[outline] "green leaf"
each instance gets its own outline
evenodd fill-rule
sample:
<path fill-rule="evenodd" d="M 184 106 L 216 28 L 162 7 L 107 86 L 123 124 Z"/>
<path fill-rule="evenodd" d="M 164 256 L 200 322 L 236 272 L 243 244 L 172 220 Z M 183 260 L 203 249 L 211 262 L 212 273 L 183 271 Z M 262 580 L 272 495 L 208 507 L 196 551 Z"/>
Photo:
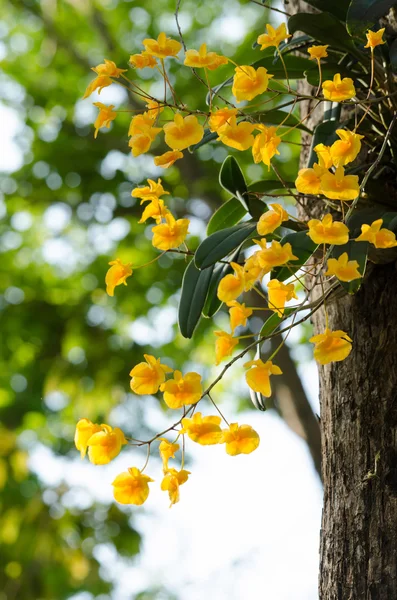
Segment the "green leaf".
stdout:
<path fill-rule="evenodd" d="M 363 36 L 367 29 L 372 29 L 380 17 L 385 16 L 392 7 L 396 5 L 395 0 L 351 0 L 347 15 L 347 27 L 351 36 Z"/>
<path fill-rule="evenodd" d="M 369 246 L 369 242 L 355 242 L 354 240 L 350 240 L 347 244 L 335 246 L 332 252 L 332 258 L 338 258 L 346 251 L 350 260 L 356 260 L 359 265 L 358 270 L 361 275 L 364 276 L 366 268 Z M 362 278 L 347 282 L 340 281 L 341 286 L 350 294 L 356 293 L 360 287 L 362 282 Z"/>
<path fill-rule="evenodd" d="M 249 192 L 253 192 L 264 195 L 268 192 L 281 190 L 282 192 L 286 189 L 279 180 L 259 180 L 249 185 Z M 285 182 L 286 187 L 294 189 L 295 187 L 295 182 Z"/>
<path fill-rule="evenodd" d="M 305 0 L 308 4 L 316 8 L 322 12 L 327 12 L 331 13 L 341 21 L 345 21 L 350 1 L 351 0 Z"/>
<path fill-rule="evenodd" d="M 208 129 L 206 129 L 203 137 L 200 142 L 189 147 L 190 152 L 194 152 L 195 151 L 201 147 L 214 140 L 218 137 L 218 133 L 216 132 L 212 132 Z"/>
<path fill-rule="evenodd" d="M 282 110 L 274 110 L 262 113 L 259 118 L 260 122 L 267 125 L 279 125 L 283 122 L 283 127 L 294 127 L 301 130 L 311 133 L 311 130 L 301 123 L 299 118 L 292 114 L 288 115 L 288 113 Z"/>
<path fill-rule="evenodd" d="M 291 55 L 282 56 L 283 58 L 287 69 L 288 79 L 292 80 L 297 79 L 302 79 L 306 70 L 311 69 L 315 66 L 314 62 L 308 58 Z M 274 79 L 278 79 L 285 80 L 286 78 L 285 71 L 281 60 L 277 59 L 276 60 L 272 57 L 264 57 L 252 64 L 253 68 L 264 67 L 274 76 Z M 306 17 L 311 15 L 305 15 Z"/>
<path fill-rule="evenodd" d="M 230 264 L 220 264 L 215 267 L 212 275 L 208 293 L 202 313 L 204 317 L 210 318 L 218 312 L 222 304 L 217 295 L 218 286 L 221 279 L 230 273 L 234 273 Z M 239 250 L 233 255 L 231 262 L 238 260 Z"/>
<path fill-rule="evenodd" d="M 244 176 L 237 161 L 233 156 L 229 155 L 224 161 L 221 167 L 219 175 L 219 181 L 222 187 L 238 199 L 248 212 L 247 198 L 244 196 L 247 192 L 247 187 Z"/>
<path fill-rule="evenodd" d="M 212 216 L 207 227 L 207 234 L 209 236 L 217 231 L 233 226 L 237 223 L 247 214 L 246 210 L 237 198 L 233 197 L 221 206 Z"/>
<path fill-rule="evenodd" d="M 314 149 L 318 144 L 322 143 L 328 146 L 338 139 L 336 132 L 337 129 L 341 128 L 341 124 L 339 120 L 331 120 L 320 123 L 315 129 L 314 134 L 312 140 L 311 146 L 308 166 L 312 167 L 315 162 L 318 162 L 318 159 Z"/>
<path fill-rule="evenodd" d="M 289 18 L 288 23 L 288 31 L 292 34 L 298 31 L 308 34 L 316 41 L 321 43 L 330 45 L 334 48 L 349 52 L 356 56 L 358 52 L 344 25 L 334 16 L 326 11 L 318 14 L 297 13 Z"/>
<path fill-rule="evenodd" d="M 290 243 L 292 248 L 293 255 L 297 256 L 299 260 L 292 261 L 288 267 L 286 266 L 277 267 L 272 271 L 271 276 L 272 279 L 277 279 L 280 281 L 284 281 L 287 279 L 302 267 L 318 247 L 310 238 L 304 230 L 300 232 L 292 233 L 288 234 L 281 239 L 281 244 Z"/>
<path fill-rule="evenodd" d="M 397 227 L 397 213 L 395 212 L 390 212 L 383 214 L 381 217 L 383 221 L 382 226 L 382 228 L 386 228 L 396 233 Z"/>
<path fill-rule="evenodd" d="M 312 40 L 311 36 L 303 35 L 290 39 L 285 42 L 281 42 L 278 49 L 283 55 L 283 59 L 287 53 L 293 51 L 299 47 L 311 44 Z"/>
<path fill-rule="evenodd" d="M 179 305 L 178 320 L 180 330 L 182 335 L 186 338 L 191 338 L 200 318 L 207 294 L 211 279 L 214 266 L 203 270 L 196 269 L 193 259 L 186 269 L 183 277 L 181 297 Z"/>
<path fill-rule="evenodd" d="M 267 204 L 261 200 L 256 196 L 249 196 L 248 199 L 249 212 L 253 219 L 257 222 L 263 213 L 269 210 Z"/>
<path fill-rule="evenodd" d="M 195 255 L 195 263 L 198 269 L 205 269 L 223 258 L 242 244 L 256 229 L 256 223 L 250 222 L 241 223 L 232 227 L 221 230 L 214 233 L 204 240 L 197 249 Z"/>
<path fill-rule="evenodd" d="M 237 198 L 231 198 L 216 211 L 212 216 L 207 227 L 207 235 L 211 235 L 217 231 L 230 227 L 240 222 L 243 217 L 248 213 Z M 252 197 L 247 200 L 251 216 L 256 220 L 267 210 L 268 210 L 267 205 L 256 197 Z"/>

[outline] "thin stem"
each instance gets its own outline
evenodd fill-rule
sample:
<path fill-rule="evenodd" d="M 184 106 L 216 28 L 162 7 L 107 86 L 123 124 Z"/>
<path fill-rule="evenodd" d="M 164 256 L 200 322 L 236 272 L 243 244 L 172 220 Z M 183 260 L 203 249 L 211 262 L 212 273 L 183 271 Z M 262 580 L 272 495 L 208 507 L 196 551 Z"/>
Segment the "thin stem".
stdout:
<path fill-rule="evenodd" d="M 149 461 L 150 455 L 151 446 L 151 442 L 148 442 L 146 461 L 145 461 L 144 465 L 141 470 L 141 473 L 143 473 L 146 468 L 147 465 Z"/>
<path fill-rule="evenodd" d="M 291 16 L 290 13 L 288 13 L 280 9 L 274 7 L 270 5 L 263 2 L 259 2 L 258 0 L 250 0 L 251 2 L 268 9 L 279 13 L 289 17 Z"/>
<path fill-rule="evenodd" d="M 370 96 L 371 93 L 374 80 L 374 48 L 371 47 L 371 73 L 370 84 L 367 95 L 366 100 L 368 100 Z M 359 127 L 366 117 L 370 109 L 370 105 L 368 105 L 362 117 L 356 126 L 354 131 L 356 131 Z"/>
<path fill-rule="evenodd" d="M 321 59 L 317 58 L 317 60 L 319 71 L 319 83 L 318 88 L 316 93 L 316 97 L 318 97 L 320 93 L 322 84 L 322 74 L 321 63 Z"/>
<path fill-rule="evenodd" d="M 163 252 L 150 261 L 142 265 L 136 266 L 132 269 L 134 270 L 138 270 L 137 269 L 143 268 L 152 264 L 161 258 L 167 251 L 163 251 Z"/>
<path fill-rule="evenodd" d="M 209 92 L 209 106 L 210 114 L 212 111 L 212 89 L 210 84 L 208 75 L 207 68 L 204 67 L 205 78 L 206 80 Z"/>
<path fill-rule="evenodd" d="M 278 54 L 283 66 L 286 78 L 287 83 L 288 93 L 290 90 L 290 85 L 287 68 L 283 57 L 278 47 L 277 46 L 277 50 Z"/>
<path fill-rule="evenodd" d="M 208 394 L 207 394 L 211 402 L 220 415 L 223 420 L 224 420 L 228 427 L 230 427 L 229 423 L 220 410 L 210 394 L 209 392 Z"/>

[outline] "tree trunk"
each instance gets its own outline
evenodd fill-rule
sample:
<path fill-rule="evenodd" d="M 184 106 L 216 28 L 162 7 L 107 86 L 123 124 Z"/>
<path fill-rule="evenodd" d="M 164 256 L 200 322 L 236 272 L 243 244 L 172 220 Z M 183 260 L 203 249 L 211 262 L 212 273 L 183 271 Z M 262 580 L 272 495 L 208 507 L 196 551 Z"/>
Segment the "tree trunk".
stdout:
<path fill-rule="evenodd" d="M 396 264 L 371 265 L 360 291 L 354 296 L 346 296 L 328 306 L 329 327 L 333 330 L 343 329 L 353 340 L 353 348 L 349 357 L 343 362 L 319 366 L 322 452 L 322 475 L 324 487 L 324 501 L 321 532 L 319 594 L 321 600 L 391 600 L 397 598 L 397 282 Z M 317 218 L 324 207 L 321 202 L 306 205 L 306 212 L 299 214 L 301 218 Z M 304 1 L 294 0 L 285 4 L 288 12 L 313 12 Z M 324 312 L 320 310 L 313 317 L 314 333 L 322 333 L 325 328 Z M 308 123 L 312 127 L 322 120 L 322 112 L 316 111 Z M 306 167 L 307 147 L 303 147 L 301 165 Z M 313 89 L 302 84 L 302 93 L 313 93 Z M 306 115 L 311 102 L 302 107 L 302 114 Z"/>
<path fill-rule="evenodd" d="M 320 367 L 320 388 L 322 435 L 322 463 L 324 487 L 324 501 L 321 536 L 320 600 L 390 600 L 397 597 L 397 322 L 397 281 L 395 264 L 375 267 L 355 297 L 347 297 L 329 307 L 329 324 L 332 329 L 343 329 L 353 338 L 353 350 L 345 362 Z M 323 331 L 325 327 L 323 315 L 319 314 L 314 320 L 315 332 Z"/>

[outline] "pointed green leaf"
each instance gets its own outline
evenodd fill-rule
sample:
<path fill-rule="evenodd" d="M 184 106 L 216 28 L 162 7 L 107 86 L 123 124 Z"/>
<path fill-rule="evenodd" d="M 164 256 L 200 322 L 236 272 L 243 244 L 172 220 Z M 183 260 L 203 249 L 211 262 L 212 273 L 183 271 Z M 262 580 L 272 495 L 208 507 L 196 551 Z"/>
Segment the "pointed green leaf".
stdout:
<path fill-rule="evenodd" d="M 363 36 L 367 29 L 372 29 L 376 25 L 379 18 L 385 16 L 392 7 L 396 5 L 395 0 L 352 0 L 349 7 L 347 15 L 347 27 L 351 36 Z"/>
<path fill-rule="evenodd" d="M 316 8 L 322 12 L 326 12 L 327 11 L 331 13 L 341 21 L 345 21 L 350 1 L 351 0 L 332 0 L 332 2 L 329 0 L 306 0 L 308 4 Z"/>
<path fill-rule="evenodd" d="M 221 206 L 212 216 L 207 227 L 207 235 L 210 235 L 220 230 L 231 227 L 237 223 L 247 214 L 246 210 L 237 198 L 233 197 Z"/>
<path fill-rule="evenodd" d="M 299 56 L 287 55 L 283 57 L 287 71 L 288 79 L 292 80 L 297 79 L 302 79 L 306 70 L 315 68 L 315 64 L 311 59 Z M 265 67 L 269 73 L 273 75 L 275 79 L 285 80 L 286 78 L 284 67 L 281 61 L 278 57 L 263 57 L 251 65 L 256 69 L 259 67 Z"/>
<path fill-rule="evenodd" d="M 250 214 L 256 222 L 257 222 L 263 213 L 269 210 L 268 205 L 256 196 L 249 196 L 247 201 Z"/>
<path fill-rule="evenodd" d="M 397 213 L 395 212 L 390 212 L 382 215 L 383 222 L 382 225 L 383 228 L 386 228 L 396 233 L 397 227 Z"/>
<path fill-rule="evenodd" d="M 178 320 L 180 330 L 182 335 L 186 338 L 191 338 L 200 318 L 207 294 L 211 279 L 212 274 L 214 267 L 212 266 L 203 270 L 196 269 L 193 259 L 186 269 L 183 277 L 181 297 L 179 305 Z"/>
<path fill-rule="evenodd" d="M 286 41 L 281 42 L 278 49 L 283 55 L 283 59 L 287 52 L 295 51 L 299 46 L 306 46 L 312 43 L 312 37 L 305 35 L 301 35 L 303 36 L 298 36 L 291 39 L 291 38 Z"/>
<path fill-rule="evenodd" d="M 256 223 L 250 222 L 241 223 L 232 227 L 221 230 L 214 233 L 204 240 L 197 249 L 195 255 L 195 263 L 198 269 L 205 269 L 222 259 L 242 244 L 256 229 Z"/>
<path fill-rule="evenodd" d="M 247 187 L 244 176 L 237 161 L 233 156 L 229 155 L 223 162 L 219 175 L 219 182 L 223 188 L 234 196 L 239 199 L 244 208 L 248 211 L 247 196 L 246 198 L 247 191 Z"/>
<path fill-rule="evenodd" d="M 220 280 L 227 275 L 234 272 L 230 264 L 220 264 L 215 267 L 212 276 L 205 304 L 202 312 L 203 316 L 209 318 L 216 314 L 222 305 L 222 301 L 217 297 L 217 292 Z M 230 259 L 230 262 L 235 262 L 238 260 L 239 250 L 237 250 Z"/>
<path fill-rule="evenodd" d="M 359 273 L 364 276 L 366 268 L 369 246 L 369 242 L 355 242 L 354 240 L 350 240 L 347 244 L 335 246 L 332 252 L 332 257 L 337 259 L 346 251 L 350 260 L 355 260 L 359 263 L 358 269 Z M 341 286 L 350 294 L 353 294 L 357 292 L 361 286 L 362 278 L 356 279 L 350 282 L 346 282 L 340 281 Z"/>
<path fill-rule="evenodd" d="M 279 180 L 258 180 L 249 185 L 249 192 L 253 192 L 264 195 L 268 192 L 275 191 L 285 191 L 285 188 Z M 295 186 L 295 182 L 285 182 L 286 187 L 294 190 Z"/>
<path fill-rule="evenodd" d="M 280 281 L 284 281 L 287 279 L 302 267 L 318 247 L 310 238 L 304 230 L 300 232 L 288 234 L 282 238 L 281 243 L 283 245 L 287 243 L 291 244 L 293 255 L 297 256 L 298 260 L 291 261 L 290 265 L 277 267 L 272 271 L 271 276 L 272 279 L 277 279 Z"/>
<path fill-rule="evenodd" d="M 308 34 L 317 42 L 330 45 L 334 48 L 349 52 L 356 56 L 358 52 L 344 25 L 334 16 L 326 11 L 318 14 L 299 13 L 292 15 L 288 21 L 288 31 L 292 34 L 298 31 Z"/>
<path fill-rule="evenodd" d="M 236 198 L 231 198 L 216 211 L 212 216 L 207 227 L 207 235 L 211 235 L 217 231 L 230 227 L 241 221 L 241 219 L 248 213 L 242 205 L 240 201 Z M 268 209 L 266 204 L 257 198 L 253 197 L 247 200 L 252 217 L 256 220 Z"/>

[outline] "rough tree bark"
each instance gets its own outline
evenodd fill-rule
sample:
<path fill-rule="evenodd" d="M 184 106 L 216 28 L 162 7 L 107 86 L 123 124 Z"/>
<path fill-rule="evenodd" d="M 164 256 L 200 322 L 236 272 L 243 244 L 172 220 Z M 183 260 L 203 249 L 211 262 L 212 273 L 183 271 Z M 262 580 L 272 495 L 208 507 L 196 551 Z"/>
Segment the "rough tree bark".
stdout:
<path fill-rule="evenodd" d="M 353 338 L 353 350 L 346 361 L 319 367 L 320 387 L 322 452 L 322 472 L 324 488 L 324 501 L 321 532 L 319 594 L 321 600 L 391 600 L 397 598 L 397 280 L 396 263 L 371 267 L 360 290 L 355 296 L 346 296 L 328 307 L 329 327 L 333 330 L 343 329 Z M 306 3 L 298 0 L 285 2 L 287 12 L 313 12 Z M 319 334 L 325 330 L 324 312 L 318 311 L 313 318 L 314 332 Z M 321 121 L 322 112 L 316 111 L 310 121 L 311 128 Z M 309 215 L 317 218 L 316 206 L 307 204 Z M 302 166 L 306 166 L 307 148 L 303 148 L 301 159 Z M 301 110 L 305 115 L 308 107 L 308 103 Z M 302 91 L 307 94 L 310 88 L 306 87 Z"/>

